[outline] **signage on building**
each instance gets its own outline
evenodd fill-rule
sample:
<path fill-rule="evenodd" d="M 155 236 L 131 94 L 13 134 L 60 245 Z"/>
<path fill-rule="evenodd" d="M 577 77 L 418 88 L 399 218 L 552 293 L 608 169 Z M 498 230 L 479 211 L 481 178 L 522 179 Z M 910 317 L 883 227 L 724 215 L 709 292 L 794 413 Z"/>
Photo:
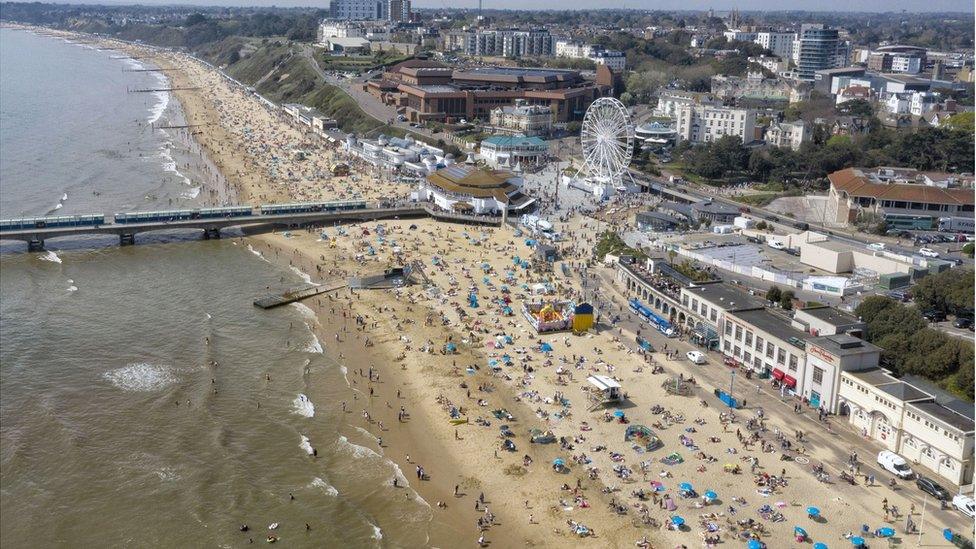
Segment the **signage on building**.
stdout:
<path fill-rule="evenodd" d="M 815 346 L 811 346 L 807 351 L 810 353 L 827 362 L 833 364 L 835 357 L 826 351 L 820 348 Z"/>

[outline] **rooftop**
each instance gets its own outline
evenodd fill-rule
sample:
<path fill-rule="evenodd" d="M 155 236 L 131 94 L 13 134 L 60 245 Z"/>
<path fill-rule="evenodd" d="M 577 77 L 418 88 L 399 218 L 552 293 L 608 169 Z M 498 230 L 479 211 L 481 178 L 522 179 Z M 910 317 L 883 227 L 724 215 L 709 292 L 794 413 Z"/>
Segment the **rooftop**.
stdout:
<path fill-rule="evenodd" d="M 502 136 L 492 136 L 482 140 L 482 145 L 489 144 L 498 147 L 540 146 L 547 146 L 546 141 L 538 137 Z"/>
<path fill-rule="evenodd" d="M 709 200 L 703 200 L 693 204 L 692 208 L 697 211 L 715 214 L 724 214 L 729 215 L 736 214 L 736 215 L 740 213 L 738 208 L 726 205 L 725 204 Z"/>
<path fill-rule="evenodd" d="M 743 290 L 722 282 L 714 282 L 710 283 L 698 283 L 684 289 L 688 292 L 699 297 L 699 298 L 724 310 L 735 311 L 763 308 L 765 304 L 763 300 L 754 296 Z"/>
<path fill-rule="evenodd" d="M 932 398 L 929 394 L 922 391 L 905 382 L 897 381 L 897 382 L 879 385 L 878 389 L 904 402 Z"/>
<path fill-rule="evenodd" d="M 845 193 L 853 197 L 871 197 L 877 199 L 917 202 L 933 204 L 948 204 L 971 205 L 976 203 L 972 190 L 968 189 L 945 189 L 938 187 L 919 184 L 899 183 L 886 183 L 870 177 L 863 170 L 856 168 L 848 168 L 827 175 L 832 187 L 839 192 Z"/>
<path fill-rule="evenodd" d="M 461 164 L 455 164 L 448 167 L 438 170 L 427 177 L 428 183 L 450 192 L 482 198 L 492 197 L 501 202 L 507 202 L 509 194 L 517 190 L 516 186 L 509 181 L 513 176 L 510 172 L 480 168 L 474 166 Z"/>
<path fill-rule="evenodd" d="M 850 355 L 861 354 L 869 352 L 879 352 L 883 349 L 879 347 L 848 334 L 836 334 L 827 336 L 811 337 L 809 339 L 811 344 L 826 350 L 835 356 L 841 357 Z"/>
<path fill-rule="evenodd" d="M 801 309 L 798 313 L 801 311 L 805 314 L 836 327 L 862 322 L 854 315 L 832 307 L 823 306 L 825 307 L 816 307 Z"/>
<path fill-rule="evenodd" d="M 881 368 L 878 367 L 859 371 L 848 371 L 846 373 L 869 385 L 878 385 L 898 381 L 889 372 Z"/>
<path fill-rule="evenodd" d="M 740 320 L 753 326 L 757 329 L 778 339 L 785 342 L 790 342 L 792 337 L 805 342 L 814 338 L 806 332 L 794 329 L 789 322 L 766 309 L 755 309 L 753 310 L 729 312 L 728 315 L 740 319 Z"/>
<path fill-rule="evenodd" d="M 907 406 L 913 407 L 963 432 L 974 432 L 974 422 L 972 418 L 967 417 L 962 414 L 944 406 L 936 402 L 924 402 L 912 403 Z"/>

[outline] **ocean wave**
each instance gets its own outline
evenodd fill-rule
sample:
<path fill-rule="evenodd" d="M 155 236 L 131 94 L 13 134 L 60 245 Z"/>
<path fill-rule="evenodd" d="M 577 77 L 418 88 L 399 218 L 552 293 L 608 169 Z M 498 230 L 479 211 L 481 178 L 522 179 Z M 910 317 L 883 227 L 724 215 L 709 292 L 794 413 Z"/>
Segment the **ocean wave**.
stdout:
<path fill-rule="evenodd" d="M 351 453 L 357 458 L 364 458 L 368 457 L 373 458 L 381 458 L 382 456 L 375 451 L 367 447 L 350 442 L 347 437 L 340 435 L 336 445 L 341 449 Z M 388 460 L 387 461 L 395 466 L 396 464 Z M 405 476 L 402 480 L 406 482 Z M 400 476 L 402 476 L 402 472 L 399 472 Z M 400 470 L 398 466 L 396 470 Z"/>
<path fill-rule="evenodd" d="M 61 264 L 63 260 L 53 251 L 48 251 L 43 254 L 38 256 L 38 259 L 45 261 Z"/>
<path fill-rule="evenodd" d="M 253 248 L 252 244 L 248 244 L 247 249 L 253 254 L 262 260 L 269 263 L 271 262 L 266 258 L 264 256 L 261 252 Z"/>
<path fill-rule="evenodd" d="M 328 495 L 334 497 L 338 496 L 339 494 L 338 490 L 327 482 L 321 478 L 315 476 L 308 486 L 308 487 L 313 488 L 317 488 L 321 489 Z"/>
<path fill-rule="evenodd" d="M 314 325 L 318 325 L 318 319 L 315 311 L 306 305 L 302 303 L 298 302 L 294 302 L 290 305 L 299 312 L 304 319 L 311 321 Z"/>
<path fill-rule="evenodd" d="M 304 450 L 309 456 L 312 456 L 316 453 L 310 442 L 309 438 L 305 435 L 301 435 L 301 439 L 300 448 Z"/>
<path fill-rule="evenodd" d="M 313 333 L 311 334 L 312 340 L 306 344 L 302 351 L 309 353 L 322 354 L 324 353 L 324 349 L 316 335 Z"/>
<path fill-rule="evenodd" d="M 176 470 L 170 467 L 163 467 L 163 468 L 153 471 L 158 477 L 162 481 L 167 482 L 171 482 L 179 480 L 182 478 Z"/>
<path fill-rule="evenodd" d="M 187 199 L 194 199 L 198 197 L 200 193 L 202 187 L 196 186 L 182 193 L 181 192 L 181 197 Z"/>
<path fill-rule="evenodd" d="M 356 426 L 355 429 L 366 437 L 371 439 L 378 443 L 379 442 L 379 438 L 378 437 L 362 427 Z"/>
<path fill-rule="evenodd" d="M 309 418 L 314 417 L 314 405 L 305 394 L 299 394 L 293 402 L 295 413 Z"/>
<path fill-rule="evenodd" d="M 135 392 L 148 392 L 160 390 L 180 381 L 173 368 L 149 363 L 135 363 L 104 373 L 103 377 L 121 390 Z"/>
<path fill-rule="evenodd" d="M 289 266 L 290 269 L 297 275 L 307 284 L 317 286 L 321 285 L 313 282 L 311 276 L 303 271 L 294 266 Z"/>
<path fill-rule="evenodd" d="M 153 96 L 158 100 L 150 109 L 150 114 L 147 120 L 148 124 L 154 124 L 161 118 L 167 107 L 170 100 L 170 96 L 169 92 L 153 92 Z"/>
<path fill-rule="evenodd" d="M 73 292 L 78 291 L 78 287 L 73 285 L 72 285 L 67 288 L 68 293 L 69 292 Z"/>

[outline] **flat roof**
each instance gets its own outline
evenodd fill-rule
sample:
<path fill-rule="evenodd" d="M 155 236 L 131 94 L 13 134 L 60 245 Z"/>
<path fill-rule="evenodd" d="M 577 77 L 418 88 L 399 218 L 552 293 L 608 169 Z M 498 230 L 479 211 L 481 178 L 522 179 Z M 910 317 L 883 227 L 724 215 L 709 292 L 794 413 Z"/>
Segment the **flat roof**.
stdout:
<path fill-rule="evenodd" d="M 738 215 L 740 212 L 739 208 L 732 207 L 722 203 L 709 200 L 703 200 L 692 204 L 692 208 L 695 210 L 718 214 L 734 214 Z"/>
<path fill-rule="evenodd" d="M 851 251 L 855 249 L 851 245 L 835 240 L 828 238 L 827 240 L 815 242 L 806 242 L 808 244 L 830 250 L 840 252 Z"/>
<path fill-rule="evenodd" d="M 782 341 L 787 342 L 793 337 L 805 342 L 813 338 L 806 332 L 799 330 L 793 328 L 787 320 L 775 315 L 766 309 L 756 309 L 752 310 L 728 312 L 728 316 L 729 314 Z"/>
<path fill-rule="evenodd" d="M 856 337 L 846 334 L 835 334 L 824 336 L 814 337 L 810 338 L 810 343 L 826 350 L 835 356 L 842 356 L 860 354 L 867 352 L 881 352 L 881 348 Z"/>
<path fill-rule="evenodd" d="M 863 323 L 854 315 L 840 310 L 833 307 L 826 306 L 822 307 L 815 307 L 797 310 L 817 319 L 835 326 L 840 326 L 857 323 Z"/>
<path fill-rule="evenodd" d="M 699 298 L 720 307 L 724 310 L 736 311 L 763 308 L 765 304 L 763 300 L 729 284 L 722 282 L 714 282 L 710 283 L 698 283 L 683 289 L 700 297 Z"/>
<path fill-rule="evenodd" d="M 547 146 L 546 141 L 536 136 L 529 137 L 513 136 L 492 136 L 482 140 L 482 143 L 487 143 L 499 146 Z"/>
<path fill-rule="evenodd" d="M 846 373 L 867 384 L 874 386 L 882 384 L 896 382 L 898 380 L 892 376 L 889 372 L 881 368 L 875 368 L 858 371 L 847 371 Z"/>
<path fill-rule="evenodd" d="M 445 84 L 430 84 L 426 85 L 417 85 L 411 86 L 422 91 L 429 93 L 452 93 L 460 91 L 457 87 L 451 85 Z"/>
<path fill-rule="evenodd" d="M 902 401 L 910 401 L 929 398 L 933 396 L 920 390 L 905 382 L 898 381 L 891 383 L 879 385 L 876 388 Z"/>
<path fill-rule="evenodd" d="M 907 406 L 913 407 L 955 428 L 964 432 L 971 432 L 975 430 L 973 420 L 936 402 L 931 401 L 927 402 L 911 403 Z"/>

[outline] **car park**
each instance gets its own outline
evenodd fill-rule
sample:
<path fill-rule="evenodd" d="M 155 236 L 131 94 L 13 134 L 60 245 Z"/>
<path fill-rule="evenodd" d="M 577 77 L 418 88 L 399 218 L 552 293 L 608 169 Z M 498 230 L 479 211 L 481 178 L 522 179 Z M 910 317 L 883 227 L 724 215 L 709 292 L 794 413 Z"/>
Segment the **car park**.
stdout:
<path fill-rule="evenodd" d="M 946 501 L 951 498 L 951 494 L 943 487 L 930 478 L 919 476 L 916 479 L 916 485 L 923 491 L 942 501 Z"/>
<path fill-rule="evenodd" d="M 952 498 L 952 505 L 958 510 L 968 517 L 972 518 L 976 517 L 976 503 L 973 498 L 973 497 L 962 494 L 958 494 Z"/>
<path fill-rule="evenodd" d="M 689 360 L 693 363 L 698 365 L 705 364 L 707 361 L 705 354 L 701 352 L 697 351 L 689 351 L 686 355 Z"/>
<path fill-rule="evenodd" d="M 939 253 L 933 249 L 923 247 L 919 249 L 919 255 L 929 258 L 935 258 L 939 257 Z"/>
<path fill-rule="evenodd" d="M 893 452 L 885 450 L 879 453 L 877 459 L 877 463 L 885 470 L 903 479 L 910 479 L 914 474 L 912 470 L 905 459 Z"/>

